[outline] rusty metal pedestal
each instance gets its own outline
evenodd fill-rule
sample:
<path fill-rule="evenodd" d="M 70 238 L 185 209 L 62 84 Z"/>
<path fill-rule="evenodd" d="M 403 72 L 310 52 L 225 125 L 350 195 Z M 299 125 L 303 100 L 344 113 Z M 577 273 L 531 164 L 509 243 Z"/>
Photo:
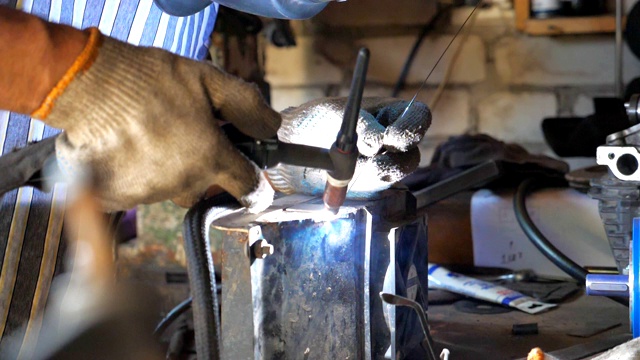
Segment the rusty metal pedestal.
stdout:
<path fill-rule="evenodd" d="M 427 268 L 427 230 L 426 215 L 416 215 L 414 197 L 407 191 L 391 190 L 381 200 L 366 202 L 347 202 L 336 216 L 326 212 L 320 199 L 298 195 L 279 198 L 270 209 L 260 214 L 249 214 L 241 210 L 213 222 L 210 232 L 212 247 L 219 250 L 223 288 L 221 302 L 222 351 L 224 359 L 381 359 L 387 354 L 395 354 L 398 359 L 425 355 L 421 346 L 422 334 L 417 316 L 408 309 L 383 306 L 378 294 L 383 291 L 406 296 L 419 302 L 426 310 Z M 266 242 L 273 246 L 273 253 L 267 256 L 256 246 Z"/>

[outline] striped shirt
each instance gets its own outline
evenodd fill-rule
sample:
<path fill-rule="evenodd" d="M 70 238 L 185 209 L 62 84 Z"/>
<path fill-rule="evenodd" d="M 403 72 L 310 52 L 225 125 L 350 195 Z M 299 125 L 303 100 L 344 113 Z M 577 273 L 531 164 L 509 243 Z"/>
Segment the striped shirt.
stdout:
<path fill-rule="evenodd" d="M 29 187 L 24 187 L 5 194 L 0 200 L 0 354 L 7 343 L 7 335 L 19 340 L 37 340 L 42 321 L 42 313 L 47 303 L 49 291 L 53 277 L 62 271 L 62 257 L 66 244 L 62 241 L 65 195 L 65 187 L 57 185 L 51 193 L 44 193 Z M 19 9 L 51 22 L 71 25 L 77 28 L 98 27 L 102 33 L 135 45 L 161 47 L 174 53 L 197 59 L 205 59 L 218 8 L 216 4 L 188 17 L 174 17 L 162 12 L 151 0 L 0 0 L 0 5 Z M 26 116 L 0 110 L 0 153 L 5 154 L 28 143 L 54 135 L 60 131 Z"/>

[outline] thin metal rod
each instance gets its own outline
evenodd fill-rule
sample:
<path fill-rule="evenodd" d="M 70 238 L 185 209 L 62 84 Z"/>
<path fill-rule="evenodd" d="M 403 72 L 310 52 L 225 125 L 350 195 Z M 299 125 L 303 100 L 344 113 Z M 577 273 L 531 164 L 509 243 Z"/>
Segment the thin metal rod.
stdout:
<path fill-rule="evenodd" d="M 615 21 L 616 25 L 615 42 L 615 90 L 618 97 L 621 98 L 624 96 L 623 67 L 623 50 L 622 27 L 622 19 L 624 8 L 624 0 L 616 0 L 616 8 Z"/>
<path fill-rule="evenodd" d="M 429 330 L 427 315 L 421 305 L 414 301 L 402 296 L 394 294 L 381 292 L 380 297 L 384 303 L 396 306 L 402 306 L 412 308 L 418 316 L 425 338 L 428 352 L 427 355 L 430 360 L 436 360 L 438 359 L 435 354 L 434 343 Z"/>

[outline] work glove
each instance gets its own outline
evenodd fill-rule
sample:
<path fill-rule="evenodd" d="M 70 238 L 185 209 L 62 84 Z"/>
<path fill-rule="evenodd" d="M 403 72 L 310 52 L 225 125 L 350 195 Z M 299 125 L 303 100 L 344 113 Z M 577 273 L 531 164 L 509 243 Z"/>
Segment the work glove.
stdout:
<path fill-rule="evenodd" d="M 220 71 L 214 66 L 180 57 L 160 49 L 137 47 L 103 36 L 95 28 L 90 30 L 90 40 L 71 68 L 32 116 L 65 131 L 56 139 L 56 157 L 61 170 L 67 177 L 89 179 L 107 211 L 127 209 L 139 204 L 152 203 L 169 199 L 182 206 L 189 207 L 202 197 L 211 185 L 218 184 L 252 211 L 261 211 L 271 204 L 274 192 L 257 166 L 238 152 L 219 129 L 218 120 L 227 121 L 251 137 L 262 139 L 274 136 L 280 124 L 281 116 L 267 105 L 255 87 Z"/>
<path fill-rule="evenodd" d="M 357 146 L 360 153 L 353 178 L 348 187 L 347 197 L 353 199 L 371 199 L 416 169 L 420 161 L 420 153 L 417 147 L 431 123 L 431 112 L 425 104 L 415 101 L 405 115 L 401 116 L 408 105 L 407 101 L 390 98 L 363 98 L 357 126 L 358 139 Z M 278 132 L 278 137 L 281 142 L 307 145 L 329 149 L 334 142 L 340 129 L 347 100 L 345 97 L 314 100 L 300 106 L 287 109 L 282 112 L 282 124 Z M 326 182 L 326 170 L 280 164 L 276 167 L 267 171 L 268 178 L 275 189 L 285 193 L 300 193 L 319 195 L 324 191 Z"/>

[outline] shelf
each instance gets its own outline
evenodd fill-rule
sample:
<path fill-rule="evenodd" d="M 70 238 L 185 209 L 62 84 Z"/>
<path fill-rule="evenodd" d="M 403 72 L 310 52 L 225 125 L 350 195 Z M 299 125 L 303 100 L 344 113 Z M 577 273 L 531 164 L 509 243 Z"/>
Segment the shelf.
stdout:
<path fill-rule="evenodd" d="M 536 19 L 530 17 L 530 0 L 515 0 L 516 26 L 518 30 L 531 35 L 552 35 L 575 34 L 604 33 L 610 33 L 615 32 L 615 15 L 609 15 L 582 17 L 558 17 L 546 19 Z"/>

